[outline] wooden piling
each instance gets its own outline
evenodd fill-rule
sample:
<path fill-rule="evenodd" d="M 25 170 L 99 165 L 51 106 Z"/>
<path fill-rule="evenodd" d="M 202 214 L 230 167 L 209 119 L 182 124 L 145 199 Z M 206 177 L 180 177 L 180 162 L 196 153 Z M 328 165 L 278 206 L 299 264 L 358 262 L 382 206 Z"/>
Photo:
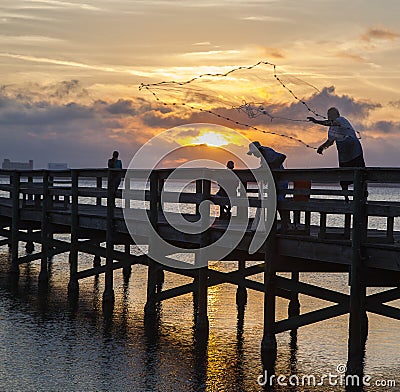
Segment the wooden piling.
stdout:
<path fill-rule="evenodd" d="M 299 282 L 299 272 L 294 270 L 291 274 L 291 279 L 293 287 L 291 291 L 291 297 L 289 302 L 288 311 L 288 316 L 291 317 L 298 316 L 300 313 L 300 307 L 299 294 L 297 290 L 295 288 Z"/>
<path fill-rule="evenodd" d="M 10 243 L 11 247 L 11 259 L 10 276 L 14 279 L 18 279 L 20 271 L 19 270 L 18 256 L 19 246 L 19 206 L 20 176 L 19 172 L 15 171 L 10 176 L 11 183 L 12 212 L 12 214 L 10 231 L 11 239 Z"/>
<path fill-rule="evenodd" d="M 198 271 L 197 290 L 197 299 L 198 305 L 196 323 L 196 331 L 202 333 L 208 333 L 209 328 L 208 309 L 208 260 L 204 260 L 201 249 L 207 246 L 209 242 L 208 228 L 210 220 L 210 210 L 209 206 L 206 208 L 202 207 L 202 230 L 200 242 L 200 250 L 196 254 L 197 261 L 196 262 L 202 266 Z M 210 200 L 211 192 L 211 180 L 204 179 L 202 183 L 202 202 L 206 202 Z"/>
<path fill-rule="evenodd" d="M 42 193 L 43 197 L 42 204 L 41 227 L 41 266 L 38 281 L 42 287 L 48 284 L 48 271 L 47 266 L 49 255 L 49 227 L 48 218 L 47 214 L 50 200 L 49 189 L 49 173 L 45 170 L 43 174 Z"/>
<path fill-rule="evenodd" d="M 348 365 L 347 367 L 349 374 L 361 374 L 363 366 L 363 349 L 365 341 L 365 323 L 366 311 L 365 304 L 366 300 L 365 295 L 366 291 L 362 280 L 363 266 L 362 243 L 365 238 L 366 224 L 365 214 L 366 210 L 365 179 L 365 173 L 363 169 L 356 169 L 354 176 L 353 217 L 352 248 L 352 261 L 350 273 L 350 305 L 348 355 Z"/>
<path fill-rule="evenodd" d="M 156 261 L 149 257 L 148 264 L 147 298 L 145 308 L 145 316 L 148 317 L 156 315 L 155 301 L 155 297 L 157 286 L 157 279 L 158 269 Z M 158 223 L 159 190 L 159 179 L 157 173 L 153 172 L 150 176 L 150 212 L 149 219 L 152 226 L 153 230 L 157 231 Z M 154 242 L 154 238 L 149 238 L 149 255 L 152 251 L 152 247 L 158 246 Z"/>
<path fill-rule="evenodd" d="M 77 278 L 78 264 L 78 235 L 79 218 L 78 213 L 79 189 L 78 185 L 79 181 L 79 174 L 78 170 L 71 170 L 71 225 L 70 232 L 71 240 L 71 245 L 69 257 L 70 271 L 70 278 L 68 286 L 68 296 L 72 299 L 78 298 L 79 293 L 79 283 Z"/>
<path fill-rule="evenodd" d="M 238 262 L 239 281 L 236 293 L 236 304 L 239 310 L 240 310 L 246 306 L 247 302 L 247 291 L 245 283 L 245 277 L 244 272 L 246 264 L 246 262 L 244 259 L 240 259 Z"/>
<path fill-rule="evenodd" d="M 276 286 L 276 272 L 275 267 L 276 249 L 275 251 L 276 243 L 276 217 L 265 244 L 265 258 L 264 281 L 264 330 L 261 348 L 262 357 L 264 362 L 269 362 L 269 358 L 276 356 L 277 348 L 277 343 L 275 333 L 275 320 L 276 298 L 276 294 L 275 290 Z"/>
<path fill-rule="evenodd" d="M 102 187 L 103 177 L 100 176 L 96 178 L 96 186 L 98 190 L 102 190 Z M 100 197 L 96 197 L 96 205 L 101 206 L 102 204 L 102 198 Z"/>
<path fill-rule="evenodd" d="M 124 265 L 123 270 L 123 275 L 125 280 L 127 280 L 130 278 L 132 269 L 130 264 L 128 265 Z M 130 255 L 130 244 L 125 244 L 124 249 L 126 255 Z"/>
<path fill-rule="evenodd" d="M 35 248 L 34 243 L 31 241 L 27 241 L 25 247 L 26 253 L 28 254 L 32 254 L 34 252 Z M 34 232 L 30 229 L 27 230 L 28 235 L 32 235 L 32 232 Z"/>
<path fill-rule="evenodd" d="M 114 240 L 113 236 L 114 226 L 115 199 L 115 195 L 113 174 L 110 169 L 108 173 L 107 190 L 107 205 L 106 228 L 106 254 L 105 277 L 105 286 L 103 294 L 103 311 L 106 313 L 112 312 L 114 305 L 115 296 L 114 298 L 113 280 L 113 258 L 112 254 L 114 250 Z"/>
<path fill-rule="evenodd" d="M 33 253 L 35 249 L 34 243 L 31 241 L 27 241 L 25 247 L 26 252 L 29 254 Z M 26 198 L 26 202 L 33 202 L 33 194 L 29 193 L 28 194 Z M 28 190 L 33 184 L 33 178 L 32 176 L 28 176 Z M 31 234 L 32 236 L 32 230 L 30 229 L 28 229 L 28 235 Z"/>
<path fill-rule="evenodd" d="M 208 292 L 207 288 L 208 270 L 207 266 L 199 269 L 198 273 L 197 288 L 197 312 L 196 323 L 195 328 L 197 332 L 206 333 L 208 332 L 209 328 L 208 311 L 207 313 L 208 296 L 207 298 Z"/>
<path fill-rule="evenodd" d="M 101 266 L 101 257 L 98 255 L 94 255 L 93 262 L 93 267 L 97 267 Z M 98 244 L 98 248 L 99 247 L 102 245 Z"/>

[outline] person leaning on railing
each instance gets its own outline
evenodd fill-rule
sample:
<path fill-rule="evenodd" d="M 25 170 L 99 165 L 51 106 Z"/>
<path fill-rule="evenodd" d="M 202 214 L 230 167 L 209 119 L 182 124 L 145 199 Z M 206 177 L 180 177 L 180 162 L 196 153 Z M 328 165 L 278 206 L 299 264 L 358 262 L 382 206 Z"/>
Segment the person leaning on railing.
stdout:
<path fill-rule="evenodd" d="M 256 141 L 249 144 L 249 150 L 246 155 L 253 155 L 260 158 L 260 167 L 267 165 L 271 170 L 278 169 L 283 170 L 284 168 L 283 163 L 286 159 L 286 155 L 282 153 L 276 151 L 270 147 L 263 146 L 257 141 Z M 288 181 L 277 181 L 277 201 L 283 201 L 286 197 L 284 190 L 288 188 Z M 282 219 L 289 221 L 289 216 L 288 211 L 281 210 L 278 205 L 278 211 Z"/>

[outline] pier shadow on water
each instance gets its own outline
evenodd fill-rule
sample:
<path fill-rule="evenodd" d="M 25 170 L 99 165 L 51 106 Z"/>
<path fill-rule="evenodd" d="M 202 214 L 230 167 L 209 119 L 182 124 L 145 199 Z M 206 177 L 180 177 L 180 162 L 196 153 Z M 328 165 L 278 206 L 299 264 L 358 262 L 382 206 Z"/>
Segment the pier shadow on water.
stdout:
<path fill-rule="evenodd" d="M 0 326 L 5 344 L 1 350 L 4 364 L 0 375 L 3 383 L 2 390 L 38 390 L 93 391 L 97 390 L 128 391 L 278 391 L 305 392 L 310 390 L 323 391 L 360 391 L 364 389 L 325 386 L 312 389 L 299 385 L 258 385 L 257 380 L 266 370 L 268 375 L 282 375 L 305 374 L 314 364 L 306 357 L 309 353 L 303 345 L 309 329 L 294 331 L 278 337 L 278 353 L 262 363 L 260 352 L 262 333 L 260 308 L 255 305 L 258 297 L 249 296 L 249 303 L 238 305 L 234 303 L 234 290 L 228 286 L 220 288 L 220 293 L 211 293 L 209 334 L 196 332 L 196 306 L 191 296 L 158 305 L 152 318 L 144 318 L 146 268 L 134 265 L 131 275 L 115 274 L 115 307 L 112 314 L 105 316 L 102 310 L 102 294 L 105 286 L 101 275 L 81 282 L 79 299 L 71 302 L 66 294 L 68 262 L 62 267 L 63 260 L 51 259 L 48 265 L 49 283 L 46 289 L 38 290 L 37 278 L 40 266 L 34 263 L 22 265 L 19 282 L 10 283 L 7 274 L 8 256 L 3 252 L 0 265 Z M 321 350 L 315 355 L 322 361 L 333 362 L 323 345 L 316 341 L 314 351 Z M 365 388 L 365 392 L 380 391 L 375 388 Z"/>

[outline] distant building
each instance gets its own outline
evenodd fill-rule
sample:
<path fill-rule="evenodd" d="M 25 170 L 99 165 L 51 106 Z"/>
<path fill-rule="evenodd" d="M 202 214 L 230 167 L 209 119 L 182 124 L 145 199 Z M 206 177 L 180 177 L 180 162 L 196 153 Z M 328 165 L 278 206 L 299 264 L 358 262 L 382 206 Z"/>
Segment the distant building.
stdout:
<path fill-rule="evenodd" d="M 21 170 L 32 170 L 33 168 L 33 160 L 29 160 L 28 162 L 13 162 L 9 160 L 11 159 L 4 159 L 4 160 L 2 164 L 2 169 Z"/>
<path fill-rule="evenodd" d="M 51 170 L 67 170 L 68 168 L 68 164 L 66 163 L 58 163 L 50 162 L 52 163 L 48 163 L 48 169 Z"/>

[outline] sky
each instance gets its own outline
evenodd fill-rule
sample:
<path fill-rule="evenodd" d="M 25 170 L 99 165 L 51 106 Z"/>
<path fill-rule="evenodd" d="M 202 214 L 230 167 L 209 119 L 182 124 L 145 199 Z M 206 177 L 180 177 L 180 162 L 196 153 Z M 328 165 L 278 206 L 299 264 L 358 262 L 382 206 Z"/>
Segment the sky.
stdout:
<path fill-rule="evenodd" d="M 288 168 L 338 166 L 335 146 L 325 151 L 323 157 L 294 138 L 316 147 L 326 139 L 327 128 L 304 121 L 313 112 L 324 115 L 330 106 L 336 106 L 360 133 L 367 166 L 399 166 L 400 52 L 399 1 L 339 0 L 253 0 L 247 1 L 107 0 L 0 0 L 0 160 L 25 161 L 33 159 L 36 168 L 46 167 L 48 162 L 66 162 L 71 167 L 104 167 L 113 150 L 119 150 L 123 164 L 127 166 L 137 150 L 153 137 L 168 129 L 194 123 L 204 123 L 204 128 L 194 125 L 186 136 L 179 131 L 171 146 L 207 143 L 212 146 L 236 143 L 229 135 L 212 129 L 214 124 L 231 128 L 251 140 L 256 140 L 286 154 Z M 149 90 L 139 86 L 172 81 L 186 81 L 203 74 L 223 74 L 239 67 L 249 67 L 261 61 L 267 62 L 252 69 L 240 69 L 224 77 L 203 77 L 183 86 L 169 85 Z M 238 109 L 244 104 L 256 111 L 257 117 Z M 189 147 L 183 155 L 190 157 L 191 148 L 198 152 L 198 147 Z M 273 136 L 270 131 L 292 137 Z"/>

